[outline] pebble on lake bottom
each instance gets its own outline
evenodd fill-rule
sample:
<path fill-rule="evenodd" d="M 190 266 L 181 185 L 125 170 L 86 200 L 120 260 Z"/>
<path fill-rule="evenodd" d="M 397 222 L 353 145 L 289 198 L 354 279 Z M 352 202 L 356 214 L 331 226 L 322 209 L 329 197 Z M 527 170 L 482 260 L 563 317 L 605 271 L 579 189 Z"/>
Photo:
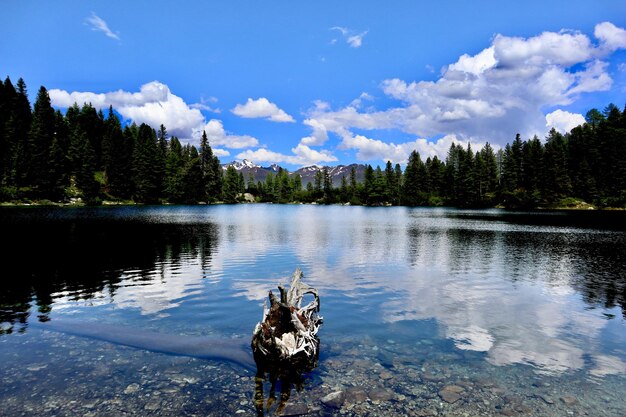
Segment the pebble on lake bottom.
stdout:
<path fill-rule="evenodd" d="M 557 376 L 539 376 L 529 367 L 494 367 L 482 361 L 466 361 L 440 356 L 435 346 L 421 352 L 423 359 L 416 363 L 410 360 L 418 355 L 417 351 L 400 351 L 397 344 L 380 346 L 378 350 L 359 349 L 350 354 L 340 353 L 349 351 L 352 345 L 347 340 L 342 351 L 342 342 L 336 342 L 338 353 L 320 362 L 319 366 L 306 380 L 300 392 L 294 389 L 281 414 L 288 416 L 366 416 L 411 415 L 428 417 L 441 415 L 474 417 L 483 416 L 509 416 L 596 415 L 599 409 L 606 416 L 626 416 L 626 405 L 622 399 L 624 377 L 608 376 L 599 384 L 588 380 L 583 373 Z M 0 372 L 0 399 L 3 405 L 2 415 L 75 416 L 122 415 L 151 415 L 168 416 L 191 415 L 215 416 L 230 415 L 256 415 L 254 396 L 254 375 L 223 363 L 163 355 L 134 349 L 95 345 L 83 339 L 68 339 L 58 335 L 48 335 L 48 362 L 32 362 L 25 366 L 17 362 L 4 364 Z M 80 351 L 80 355 L 68 356 L 69 350 Z M 265 394 L 269 393 L 269 382 L 265 380 Z M 422 342 L 416 349 L 431 345 Z M 394 346 L 393 354 L 389 353 L 388 346 Z M 358 353 L 372 351 L 371 356 Z M 105 373 L 101 364 L 107 364 Z"/>

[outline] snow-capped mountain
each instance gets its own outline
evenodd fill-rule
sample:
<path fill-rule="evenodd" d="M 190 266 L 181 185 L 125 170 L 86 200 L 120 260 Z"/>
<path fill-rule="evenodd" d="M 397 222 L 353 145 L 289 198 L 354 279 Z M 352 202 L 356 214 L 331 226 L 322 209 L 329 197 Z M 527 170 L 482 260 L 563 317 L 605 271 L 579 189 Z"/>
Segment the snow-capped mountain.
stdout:
<path fill-rule="evenodd" d="M 363 182 L 366 165 L 360 164 L 351 164 L 349 165 L 343 165 L 323 167 L 315 166 L 310 166 L 301 168 L 295 171 L 293 175 L 297 174 L 301 175 L 303 187 L 309 182 L 313 183 L 317 172 L 327 168 L 329 172 L 334 187 L 339 187 L 341 184 L 341 178 L 344 177 L 349 181 L 352 168 L 355 168 L 356 178 L 358 182 Z"/>
<path fill-rule="evenodd" d="M 226 170 L 229 166 L 233 166 L 236 170 L 242 173 L 246 182 L 247 182 L 251 173 L 255 181 L 264 181 L 267 176 L 267 174 L 271 172 L 275 175 L 279 168 L 278 165 L 273 165 L 269 167 L 263 167 L 252 162 L 246 159 L 240 161 L 233 161 L 229 163 L 222 165 L 223 170 Z"/>
<path fill-rule="evenodd" d="M 261 167 L 246 159 L 241 160 L 243 161 L 234 161 L 228 164 L 222 166 L 225 170 L 229 165 L 233 166 L 236 170 L 240 171 L 244 169 L 248 169 L 248 170 L 256 168 L 261 168 Z"/>
<path fill-rule="evenodd" d="M 245 159 L 241 161 L 234 161 L 221 165 L 225 171 L 231 165 L 238 171 L 242 173 L 247 182 L 251 172 L 255 181 L 264 181 L 269 173 L 275 175 L 281 168 L 278 164 L 273 164 L 268 167 L 263 167 Z M 351 171 L 353 167 L 355 168 L 357 181 L 361 183 L 364 179 L 365 165 L 359 164 L 352 164 L 350 165 L 326 166 L 332 179 L 333 185 L 338 188 L 341 184 L 341 179 L 344 175 L 347 181 L 349 180 Z M 314 183 L 315 179 L 316 173 L 324 169 L 324 167 L 316 166 L 307 166 L 299 169 L 293 172 L 289 172 L 283 168 L 291 178 L 297 174 L 301 176 L 303 188 L 309 183 Z"/>

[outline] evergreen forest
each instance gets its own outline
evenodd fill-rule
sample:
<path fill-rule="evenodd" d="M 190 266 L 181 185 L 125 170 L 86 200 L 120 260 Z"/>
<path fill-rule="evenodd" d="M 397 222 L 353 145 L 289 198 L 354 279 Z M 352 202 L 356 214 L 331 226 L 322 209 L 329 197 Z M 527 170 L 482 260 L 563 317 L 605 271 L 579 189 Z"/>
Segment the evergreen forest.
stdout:
<path fill-rule="evenodd" d="M 21 79 L 14 85 L 7 77 L 0 85 L 0 201 L 21 204 L 71 203 L 98 204 L 104 202 L 160 204 L 232 203 L 247 200 L 282 203 L 300 202 L 334 204 L 482 207 L 499 206 L 521 208 L 584 206 L 626 208 L 626 113 L 611 103 L 602 110 L 592 109 L 586 113 L 586 122 L 563 135 L 552 128 L 545 140 L 535 137 L 523 141 L 519 134 L 501 150 L 495 151 L 488 142 L 479 150 L 452 144 L 444 161 L 436 157 L 423 160 L 416 150 L 411 153 L 405 169 L 388 161 L 385 167 L 366 165 L 364 180 L 358 181 L 354 167 L 348 178 L 342 176 L 340 186 L 334 186 L 327 167 L 317 171 L 314 181 L 304 186 L 299 175 L 293 175 L 282 169 L 257 182 L 251 174 L 247 179 L 232 166 L 223 169 L 219 159 L 214 155 L 205 132 L 198 148 L 169 135 L 165 125 L 156 130 L 145 124 L 123 125 L 112 108 L 105 114 L 88 103 L 71 106 L 64 114 L 53 108 L 46 87 L 40 87 L 34 105 L 30 104 L 25 82 Z"/>

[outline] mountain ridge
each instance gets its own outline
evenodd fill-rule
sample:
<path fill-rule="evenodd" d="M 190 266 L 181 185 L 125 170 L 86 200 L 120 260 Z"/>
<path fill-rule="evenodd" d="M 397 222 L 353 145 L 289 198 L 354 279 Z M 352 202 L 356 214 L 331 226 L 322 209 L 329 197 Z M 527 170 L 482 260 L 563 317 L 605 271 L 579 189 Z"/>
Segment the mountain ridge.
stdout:
<path fill-rule="evenodd" d="M 269 173 L 276 175 L 280 169 L 286 171 L 289 177 L 292 178 L 299 173 L 304 188 L 309 183 L 314 183 L 317 172 L 327 168 L 334 187 L 339 187 L 341 184 L 341 178 L 345 176 L 346 180 L 349 180 L 351 170 L 354 166 L 356 173 L 356 178 L 358 182 L 364 181 L 364 176 L 366 165 L 353 163 L 349 165 L 325 166 L 320 166 L 312 165 L 300 168 L 294 171 L 290 171 L 276 164 L 264 167 L 244 158 L 243 160 L 235 160 L 221 165 L 224 171 L 230 166 L 233 166 L 236 170 L 242 173 L 247 183 L 250 174 L 251 172 L 255 182 L 264 181 Z"/>

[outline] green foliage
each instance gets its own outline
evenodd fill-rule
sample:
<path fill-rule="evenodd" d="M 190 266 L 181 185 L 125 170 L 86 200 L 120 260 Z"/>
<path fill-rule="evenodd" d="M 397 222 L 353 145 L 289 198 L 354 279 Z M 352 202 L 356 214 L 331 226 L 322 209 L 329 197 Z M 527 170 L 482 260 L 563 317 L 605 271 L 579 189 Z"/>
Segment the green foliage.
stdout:
<path fill-rule="evenodd" d="M 203 182 L 205 186 L 205 197 L 210 201 L 215 201 L 219 200 L 222 194 L 223 181 L 221 165 L 218 158 L 214 156 L 205 131 L 203 132 L 200 149 L 201 167 L 203 178 Z"/>
<path fill-rule="evenodd" d="M 223 198 L 225 203 L 236 203 L 238 200 L 238 194 L 244 191 L 241 183 L 239 174 L 236 169 L 232 166 L 228 166 L 224 179 L 223 190 Z"/>
<path fill-rule="evenodd" d="M 388 161 L 383 168 L 366 165 L 364 182 L 357 181 L 355 168 L 335 187 L 328 167 L 318 170 L 312 182 L 303 187 L 302 178 L 281 169 L 258 182 L 250 175 L 247 179 L 232 167 L 224 172 L 208 141 L 207 135 L 203 132 L 199 150 L 188 144 L 183 146 L 176 137 L 169 138 L 166 127 L 161 125 L 157 131 L 144 124 L 123 127 L 113 109 L 109 107 L 107 117 L 89 103 L 73 104 L 64 115 L 52 108 L 47 90 L 42 85 L 31 110 L 25 83 L 21 78 L 15 86 L 8 77 L 0 86 L 0 201 L 64 201 L 79 197 L 89 204 L 97 204 L 103 196 L 121 201 L 191 203 L 223 201 L 237 203 L 246 190 L 260 201 L 287 203 L 296 201 L 305 202 L 381 205 L 388 204 L 477 207 L 501 205 L 508 207 L 586 207 L 586 202 L 601 207 L 626 207 L 626 113 L 611 103 L 601 111 L 592 108 L 586 115 L 586 122 L 564 135 L 552 129 L 544 141 L 536 137 L 524 141 L 518 133 L 512 142 L 496 152 L 487 142 L 477 153 L 469 146 L 451 145 L 444 163 L 435 156 L 423 162 L 417 150 L 411 153 L 404 170 Z"/>

